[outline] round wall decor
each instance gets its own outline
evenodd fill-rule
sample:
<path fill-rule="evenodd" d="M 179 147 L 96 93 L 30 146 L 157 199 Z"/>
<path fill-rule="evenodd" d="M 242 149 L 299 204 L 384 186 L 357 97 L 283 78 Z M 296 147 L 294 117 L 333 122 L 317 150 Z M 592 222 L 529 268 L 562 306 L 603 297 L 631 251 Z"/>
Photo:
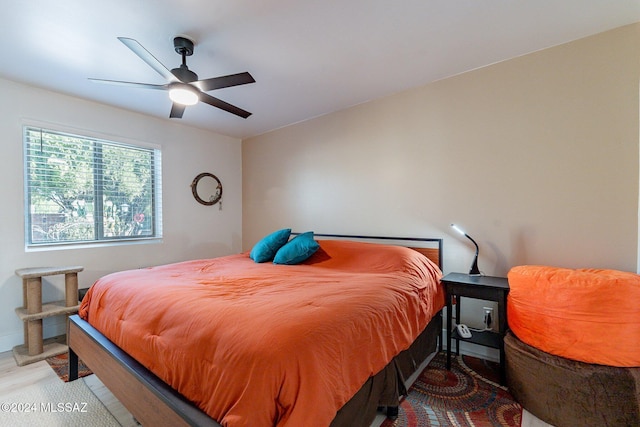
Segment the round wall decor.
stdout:
<path fill-rule="evenodd" d="M 223 189 L 221 182 L 216 176 L 210 173 L 204 172 L 195 177 L 191 184 L 192 193 L 196 201 L 204 205 L 211 206 L 221 201 Z"/>

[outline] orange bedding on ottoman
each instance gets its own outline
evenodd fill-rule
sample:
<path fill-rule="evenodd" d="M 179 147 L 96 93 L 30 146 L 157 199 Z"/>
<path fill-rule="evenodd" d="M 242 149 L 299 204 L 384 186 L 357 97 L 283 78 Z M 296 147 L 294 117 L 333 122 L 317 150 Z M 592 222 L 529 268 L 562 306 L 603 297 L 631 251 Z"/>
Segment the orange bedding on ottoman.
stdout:
<path fill-rule="evenodd" d="M 640 275 L 614 270 L 582 269 L 577 270 L 544 266 L 520 266 L 512 268 L 508 274 L 510 288 L 507 304 L 509 329 L 522 341 L 536 348 L 551 354 L 588 363 L 621 367 L 640 367 Z"/>
<path fill-rule="evenodd" d="M 191 261 L 111 274 L 100 279 L 91 287 L 81 305 L 79 314 L 109 339 L 225 427 L 254 426 L 327 426 L 341 408 L 370 377 L 380 371 L 401 351 L 407 349 L 444 304 L 440 270 L 423 255 L 408 248 L 342 241 L 320 241 L 321 249 L 301 265 L 280 265 L 253 262 L 247 253 L 212 259 Z"/>

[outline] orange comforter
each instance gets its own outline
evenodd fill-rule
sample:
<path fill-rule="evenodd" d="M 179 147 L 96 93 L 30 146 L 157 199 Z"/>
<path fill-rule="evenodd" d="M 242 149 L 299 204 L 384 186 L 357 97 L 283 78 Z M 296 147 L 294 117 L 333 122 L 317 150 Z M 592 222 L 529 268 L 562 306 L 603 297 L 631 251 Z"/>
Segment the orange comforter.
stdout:
<path fill-rule="evenodd" d="M 377 373 L 395 356 L 410 345 L 444 303 L 439 269 L 424 256 L 407 248 L 345 241 L 320 241 L 321 249 L 303 264 L 295 266 L 253 263 L 247 253 L 213 259 L 192 261 L 111 274 L 97 281 L 82 302 L 79 314 L 112 341 L 224 426 L 328 426 L 339 408 L 348 401 L 369 377 Z"/>

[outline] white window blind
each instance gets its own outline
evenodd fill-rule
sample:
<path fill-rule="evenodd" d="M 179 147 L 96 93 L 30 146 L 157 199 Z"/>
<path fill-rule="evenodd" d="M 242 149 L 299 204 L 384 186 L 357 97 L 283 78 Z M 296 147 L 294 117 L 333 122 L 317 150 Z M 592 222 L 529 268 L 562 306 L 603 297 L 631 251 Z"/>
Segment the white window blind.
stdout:
<path fill-rule="evenodd" d="M 28 126 L 24 128 L 25 160 L 26 241 L 28 246 L 138 239 L 161 237 L 160 205 L 161 195 L 161 150 L 141 147 Z"/>

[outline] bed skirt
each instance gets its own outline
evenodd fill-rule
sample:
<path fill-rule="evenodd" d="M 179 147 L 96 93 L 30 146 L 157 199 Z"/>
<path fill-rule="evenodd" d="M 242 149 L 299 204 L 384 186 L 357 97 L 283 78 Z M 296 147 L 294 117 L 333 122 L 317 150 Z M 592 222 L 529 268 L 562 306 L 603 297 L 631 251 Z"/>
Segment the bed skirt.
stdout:
<path fill-rule="evenodd" d="M 400 397 L 406 394 L 405 382 L 418 368 L 426 358 L 437 350 L 439 341 L 442 347 L 442 312 L 440 311 L 432 319 L 425 329 L 408 349 L 402 352 L 397 356 L 381 371 L 366 382 L 351 400 L 346 403 L 338 412 L 330 427 L 367 427 L 371 425 L 377 413 L 379 407 L 386 407 L 388 416 L 397 415 Z"/>

